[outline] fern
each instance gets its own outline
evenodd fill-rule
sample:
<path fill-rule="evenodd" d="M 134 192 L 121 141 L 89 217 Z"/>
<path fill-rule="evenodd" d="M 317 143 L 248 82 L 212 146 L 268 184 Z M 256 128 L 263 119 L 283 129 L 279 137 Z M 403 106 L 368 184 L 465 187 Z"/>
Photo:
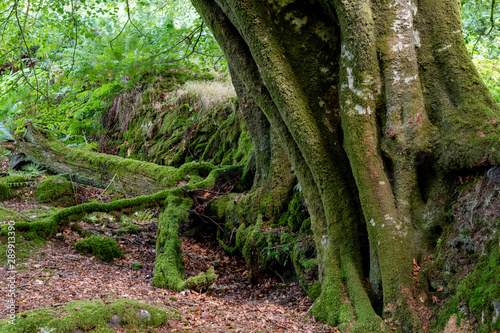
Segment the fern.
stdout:
<path fill-rule="evenodd" d="M 10 176 L 21 176 L 27 179 L 30 179 L 44 174 L 45 172 L 42 167 L 32 162 L 31 162 L 21 166 L 20 170 L 9 170 L 8 172 Z"/>
<path fill-rule="evenodd" d="M 45 172 L 42 167 L 41 168 L 38 164 L 31 162 L 21 166 L 21 170 L 32 177 L 37 176 L 39 176 L 45 173 Z"/>

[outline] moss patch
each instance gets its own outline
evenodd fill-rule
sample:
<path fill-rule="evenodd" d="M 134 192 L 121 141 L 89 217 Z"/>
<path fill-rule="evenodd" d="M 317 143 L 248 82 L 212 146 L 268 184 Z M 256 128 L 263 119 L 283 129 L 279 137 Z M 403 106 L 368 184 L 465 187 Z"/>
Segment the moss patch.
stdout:
<path fill-rule="evenodd" d="M 45 240 L 33 232 L 27 233 L 23 233 L 15 232 L 14 240 L 11 235 L 10 237 L 0 237 L 0 262 L 12 264 L 16 265 L 24 261 L 32 256 L 33 252 L 35 252 L 41 247 L 45 244 Z M 13 250 L 13 254 L 8 252 L 8 244 L 14 244 L 15 248 Z M 6 262 L 11 254 L 16 262 Z"/>
<path fill-rule="evenodd" d="M 0 183 L 0 201 L 8 200 L 12 195 L 12 191 L 8 185 L 4 183 Z"/>
<path fill-rule="evenodd" d="M 179 237 L 179 223 L 187 220 L 188 216 L 188 210 L 192 204 L 190 199 L 178 197 L 172 193 L 166 200 L 167 207 L 160 215 L 159 220 L 156 250 L 156 258 L 155 271 L 153 279 L 154 285 L 158 287 L 167 287 L 171 289 L 181 291 L 185 286 L 185 274 L 184 261 L 182 255 L 181 241 Z"/>
<path fill-rule="evenodd" d="M 196 276 L 190 278 L 186 280 L 185 285 L 187 288 L 200 292 L 205 291 L 210 288 L 212 288 L 213 283 L 217 280 L 218 276 L 214 271 L 214 267 L 210 267 L 206 273 L 203 273 Z"/>
<path fill-rule="evenodd" d="M 476 266 L 474 270 L 459 282 L 454 296 L 448 299 L 434 324 L 438 328 L 443 328 L 452 316 L 456 314 L 458 321 L 473 314 L 478 320 L 479 328 L 478 332 L 483 333 L 488 333 L 500 329 L 500 258 L 497 238 L 495 241 L 489 242 L 486 249 L 488 253 L 482 257 Z"/>
<path fill-rule="evenodd" d="M 14 211 L 9 210 L 2 207 L 0 207 L 0 221 L 4 222 L 15 221 L 27 221 L 26 217 Z"/>
<path fill-rule="evenodd" d="M 119 299 L 108 301 L 99 300 L 83 301 L 76 301 L 68 303 L 62 307 L 56 307 L 40 308 L 16 315 L 13 325 L 6 320 L 0 322 L 0 333 L 35 332 L 75 332 L 79 330 L 87 331 L 112 332 L 116 329 L 121 328 L 135 328 L 158 327 L 168 322 L 169 319 L 179 318 L 178 313 L 168 310 L 170 312 L 131 300 Z"/>
<path fill-rule="evenodd" d="M 287 226 L 293 231 L 297 231 L 301 230 L 305 233 L 311 234 L 311 230 L 307 230 L 307 226 L 302 228 L 303 223 L 309 216 L 308 212 L 303 199 L 302 192 L 295 192 L 288 206 L 288 210 L 280 217 L 278 225 L 283 226 Z M 309 228 L 310 226 L 310 220 L 309 222 Z"/>
<path fill-rule="evenodd" d="M 97 236 L 95 235 L 90 237 L 83 239 L 76 243 L 76 249 L 78 252 L 86 254 L 87 253 L 91 254 L 98 258 L 108 262 L 112 262 L 114 258 L 120 258 L 123 254 L 118 244 L 115 239 L 109 237 L 103 236 Z"/>

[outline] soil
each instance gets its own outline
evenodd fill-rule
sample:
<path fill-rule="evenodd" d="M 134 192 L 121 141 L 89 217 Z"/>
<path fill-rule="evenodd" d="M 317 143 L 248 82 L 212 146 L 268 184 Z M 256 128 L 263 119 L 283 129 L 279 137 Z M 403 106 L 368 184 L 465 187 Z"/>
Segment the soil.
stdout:
<path fill-rule="evenodd" d="M 168 325 L 157 332 L 338 332 L 335 328 L 318 322 L 306 315 L 312 304 L 308 296 L 304 294 L 296 282 L 284 283 L 274 276 L 264 274 L 258 277 L 257 283 L 252 285 L 247 282 L 247 267 L 240 256 L 228 256 L 207 234 L 196 238 L 182 237 L 186 274 L 186 278 L 205 272 L 212 264 L 219 277 L 214 288 L 205 293 L 199 293 L 188 290 L 177 292 L 154 287 L 152 281 L 155 258 L 156 211 L 151 210 L 129 218 L 129 222 L 140 230 L 137 234 L 122 234 L 117 236 L 118 224 L 109 216 L 99 215 L 95 221 L 88 218 L 77 223 L 79 227 L 70 228 L 48 240 L 44 246 L 33 252 L 27 260 L 17 265 L 17 313 L 41 307 L 58 307 L 70 301 L 77 300 L 128 298 L 154 305 L 171 307 L 181 313 L 181 319 L 169 321 Z M 94 234 L 114 235 L 126 255 L 110 264 L 75 251 L 75 243 L 82 238 L 82 229 Z M 17 198 L 0 204 L 4 207 L 29 215 L 44 208 L 33 199 L 33 186 L 20 189 Z M 102 201 L 112 200 L 116 193 L 103 193 L 102 189 L 79 185 L 77 192 L 83 202 L 97 197 Z M 6 270 L 4 266 L 0 270 L 0 299 L 6 299 Z M 5 310 L 1 308 L 0 319 L 5 316 Z"/>

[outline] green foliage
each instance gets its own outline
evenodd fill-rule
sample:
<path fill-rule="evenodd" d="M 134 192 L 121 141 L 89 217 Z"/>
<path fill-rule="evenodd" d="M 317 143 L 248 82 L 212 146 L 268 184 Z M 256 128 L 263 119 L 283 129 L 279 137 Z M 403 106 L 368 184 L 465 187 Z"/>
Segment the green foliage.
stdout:
<path fill-rule="evenodd" d="M 485 83 L 492 93 L 493 97 L 500 103 L 500 87 L 499 83 L 500 75 L 500 63 L 498 60 L 500 57 L 500 3 L 497 1 L 488 1 L 462 0 L 462 15 L 463 31 L 466 44 L 473 59 Z"/>
<path fill-rule="evenodd" d="M 496 1 L 462 0 L 462 14 L 463 28 L 465 41 L 473 58 L 498 59 L 500 56 L 500 29 L 497 28 L 500 26 L 500 4 Z"/>
<path fill-rule="evenodd" d="M 3 2 L 0 6 L 0 51 L 0 117 L 9 122 L 11 128 L 21 130 L 24 123 L 31 121 L 53 132 L 70 144 L 86 144 L 89 137 L 97 134 L 95 125 L 112 106 L 114 97 L 124 90 L 139 87 L 146 81 L 169 71 L 172 66 L 183 67 L 198 73 L 214 70 L 225 71 L 225 65 L 219 49 L 211 33 L 201 21 L 188 1 L 174 1 L 146 0 L 135 2 L 112 0 L 93 0 L 69 4 L 61 0 L 39 1 L 27 1 Z"/>
<path fill-rule="evenodd" d="M 490 91 L 497 102 L 500 103 L 500 60 L 496 59 L 474 59 L 474 62 L 484 82 Z"/>
<path fill-rule="evenodd" d="M 10 175 L 5 177 L 0 178 L 0 183 L 2 183 L 6 184 L 11 188 L 18 188 L 27 184 L 31 184 L 30 180 L 30 176 L 22 172 L 9 172 Z"/>
<path fill-rule="evenodd" d="M 103 236 L 97 236 L 95 235 L 90 237 L 83 239 L 76 243 L 76 250 L 81 253 L 88 253 L 93 255 L 97 258 L 101 259 L 108 262 L 112 262 L 114 258 L 120 258 L 123 254 L 118 244 L 115 239 L 109 237 Z"/>
<path fill-rule="evenodd" d="M 45 173 L 45 172 L 42 167 L 41 167 L 35 163 L 31 162 L 30 163 L 24 164 L 21 166 L 20 171 L 25 175 L 29 177 L 29 178 L 39 176 Z"/>

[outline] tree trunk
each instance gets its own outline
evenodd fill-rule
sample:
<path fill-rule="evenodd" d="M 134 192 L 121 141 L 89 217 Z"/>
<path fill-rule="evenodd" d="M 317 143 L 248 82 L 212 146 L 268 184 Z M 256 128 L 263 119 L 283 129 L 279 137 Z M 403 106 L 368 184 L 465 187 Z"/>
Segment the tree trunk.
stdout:
<path fill-rule="evenodd" d="M 217 39 L 226 56 L 238 94 L 258 106 L 251 117 L 245 117 L 256 148 L 263 143 L 256 124 L 265 122 L 256 112 L 262 112 L 287 153 L 303 190 L 312 221 L 312 227 L 317 245 L 322 292 L 313 309 L 313 314 L 334 324 L 352 325 L 361 331 L 381 331 L 389 329 L 380 316 L 407 331 L 415 330 L 419 326 L 411 309 L 413 284 L 412 271 L 414 259 L 420 260 L 431 244 L 434 230 L 439 230 L 444 206 L 450 195 L 452 174 L 475 167 L 480 160 L 493 164 L 500 162 L 498 120 L 498 107 L 481 81 L 467 53 L 462 36 L 459 4 L 456 0 L 424 1 L 335 0 L 288 1 L 191 0 Z M 375 311 L 362 282 L 368 275 L 372 290 L 383 292 L 384 308 L 382 314 Z"/>

